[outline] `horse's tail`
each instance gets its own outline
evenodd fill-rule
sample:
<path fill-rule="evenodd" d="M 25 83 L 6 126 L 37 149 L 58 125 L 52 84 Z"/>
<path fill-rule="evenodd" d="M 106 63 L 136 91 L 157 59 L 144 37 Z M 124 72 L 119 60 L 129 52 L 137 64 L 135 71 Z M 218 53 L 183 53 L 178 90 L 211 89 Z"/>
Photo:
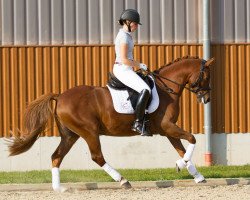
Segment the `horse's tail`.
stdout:
<path fill-rule="evenodd" d="M 15 135 L 14 138 L 10 139 L 8 144 L 9 148 L 9 155 L 12 156 L 20 154 L 25 152 L 30 149 L 37 139 L 39 138 L 40 134 L 44 132 L 47 125 L 48 119 L 53 115 L 51 100 L 55 100 L 57 101 L 58 94 L 55 94 L 51 93 L 42 96 L 30 103 L 25 111 L 24 116 L 24 132 L 22 137 L 19 136 L 21 135 Z"/>

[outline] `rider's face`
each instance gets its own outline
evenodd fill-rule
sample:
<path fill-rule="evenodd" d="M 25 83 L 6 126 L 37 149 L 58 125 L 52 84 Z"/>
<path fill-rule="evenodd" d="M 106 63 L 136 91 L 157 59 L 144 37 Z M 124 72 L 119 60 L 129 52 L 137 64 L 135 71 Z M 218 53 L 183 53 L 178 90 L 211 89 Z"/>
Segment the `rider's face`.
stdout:
<path fill-rule="evenodd" d="M 137 30 L 138 26 L 138 23 L 134 22 L 127 21 L 127 22 L 128 23 L 124 24 L 126 30 L 128 30 L 128 28 L 127 24 L 130 24 L 131 32 L 135 32 L 133 31 Z"/>
<path fill-rule="evenodd" d="M 134 22 L 133 22 L 130 24 L 131 28 L 131 32 L 132 32 L 136 30 L 137 30 L 138 26 L 138 23 Z"/>

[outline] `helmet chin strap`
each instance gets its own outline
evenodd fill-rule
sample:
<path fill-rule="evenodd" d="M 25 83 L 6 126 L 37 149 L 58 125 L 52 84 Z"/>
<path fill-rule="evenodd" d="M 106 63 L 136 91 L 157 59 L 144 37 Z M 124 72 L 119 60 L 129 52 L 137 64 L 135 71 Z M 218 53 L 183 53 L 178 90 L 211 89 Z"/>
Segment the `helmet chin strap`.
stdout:
<path fill-rule="evenodd" d="M 128 31 L 131 32 L 131 26 L 129 25 L 133 22 L 126 22 L 127 28 L 128 26 Z"/>

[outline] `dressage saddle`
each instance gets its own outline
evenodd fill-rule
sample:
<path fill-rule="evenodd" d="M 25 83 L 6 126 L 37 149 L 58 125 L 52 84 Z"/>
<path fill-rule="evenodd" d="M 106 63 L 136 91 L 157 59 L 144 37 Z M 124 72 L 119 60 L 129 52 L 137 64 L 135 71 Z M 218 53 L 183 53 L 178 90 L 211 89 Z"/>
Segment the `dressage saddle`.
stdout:
<path fill-rule="evenodd" d="M 139 96 L 139 93 L 131 88 L 122 83 L 119 79 L 116 78 L 114 74 L 109 72 L 109 78 L 108 83 L 107 85 L 113 89 L 118 90 L 127 90 L 129 95 L 128 100 L 130 100 L 133 108 L 135 111 L 137 101 Z M 154 86 L 154 84 L 153 79 L 148 76 L 150 75 L 144 75 L 140 71 L 136 72 L 146 83 L 152 90 Z M 150 105 L 152 98 L 152 96 L 151 96 L 148 102 L 148 105 Z"/>

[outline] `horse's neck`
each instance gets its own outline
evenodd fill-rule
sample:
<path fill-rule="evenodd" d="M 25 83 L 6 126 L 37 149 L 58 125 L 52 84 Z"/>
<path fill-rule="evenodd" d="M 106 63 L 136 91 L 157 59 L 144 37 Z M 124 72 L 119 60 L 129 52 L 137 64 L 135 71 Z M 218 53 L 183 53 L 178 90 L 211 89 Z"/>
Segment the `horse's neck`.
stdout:
<path fill-rule="evenodd" d="M 174 63 L 171 65 L 164 68 L 160 71 L 160 75 L 169 79 L 177 83 L 182 85 L 187 83 L 188 79 L 190 75 L 190 69 L 187 67 L 186 66 L 185 61 L 181 61 L 177 63 Z"/>

